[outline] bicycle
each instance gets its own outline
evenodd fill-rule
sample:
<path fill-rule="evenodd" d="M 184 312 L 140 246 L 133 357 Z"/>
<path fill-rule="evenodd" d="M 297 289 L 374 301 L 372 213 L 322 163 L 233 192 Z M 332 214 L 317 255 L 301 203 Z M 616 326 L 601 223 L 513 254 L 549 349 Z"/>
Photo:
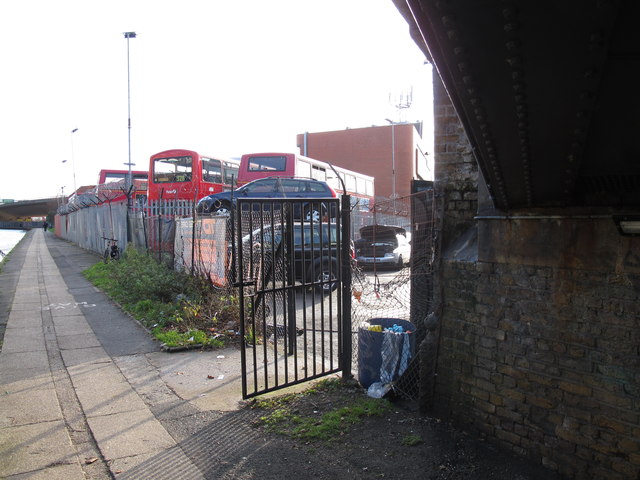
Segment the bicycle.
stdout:
<path fill-rule="evenodd" d="M 120 250 L 117 244 L 117 239 L 110 238 L 106 237 L 101 237 L 107 241 L 107 245 L 103 255 L 104 261 L 106 264 L 110 260 L 114 260 L 116 261 L 120 259 Z"/>

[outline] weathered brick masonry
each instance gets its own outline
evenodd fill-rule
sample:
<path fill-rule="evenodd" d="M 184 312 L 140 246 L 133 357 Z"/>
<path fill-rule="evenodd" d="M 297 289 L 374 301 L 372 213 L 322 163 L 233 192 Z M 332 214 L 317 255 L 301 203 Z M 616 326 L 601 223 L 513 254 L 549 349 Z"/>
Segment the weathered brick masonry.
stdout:
<path fill-rule="evenodd" d="M 436 290 L 436 312 L 441 322 L 434 403 L 436 411 L 512 450 L 540 462 L 570 478 L 638 479 L 640 474 L 640 239 L 620 236 L 610 218 L 574 211 L 537 212 L 536 219 L 505 218 L 475 219 L 478 208 L 478 175 L 464 132 L 440 83 L 435 86 L 436 114 L 436 191 L 440 198 L 442 239 L 441 262 Z"/>

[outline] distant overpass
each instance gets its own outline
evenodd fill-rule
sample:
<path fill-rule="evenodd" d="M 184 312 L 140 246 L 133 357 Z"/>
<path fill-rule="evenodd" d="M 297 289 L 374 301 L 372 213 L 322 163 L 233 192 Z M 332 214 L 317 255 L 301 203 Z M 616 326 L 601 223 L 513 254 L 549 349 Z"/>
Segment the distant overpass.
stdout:
<path fill-rule="evenodd" d="M 34 200 L 26 200 L 0 204 L 0 221 L 18 221 L 16 220 L 32 217 L 44 217 L 51 213 L 56 211 L 58 207 L 59 198 L 53 197 L 54 198 L 49 198 Z"/>

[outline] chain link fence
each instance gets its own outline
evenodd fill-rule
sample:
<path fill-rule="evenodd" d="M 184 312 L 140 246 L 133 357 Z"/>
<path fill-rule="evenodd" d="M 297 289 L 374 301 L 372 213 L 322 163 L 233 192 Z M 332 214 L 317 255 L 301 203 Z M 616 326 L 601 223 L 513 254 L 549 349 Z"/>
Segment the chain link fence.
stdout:
<path fill-rule="evenodd" d="M 366 242 L 356 230 L 356 259 L 352 276 L 352 288 L 353 370 L 361 384 L 374 395 L 385 394 L 390 388 L 399 396 L 413 400 L 418 398 L 418 347 L 425 334 L 423 323 L 432 308 L 433 297 L 432 282 L 432 269 L 434 257 L 435 223 L 433 204 L 433 190 L 429 189 L 406 197 L 376 202 L 367 225 L 381 225 L 398 227 L 395 231 L 409 242 L 410 252 L 409 262 L 400 266 L 390 252 L 393 238 L 381 234 Z M 383 232 L 382 228 L 361 229 L 362 233 Z M 366 248 L 378 248 L 374 253 L 365 253 Z M 368 263 L 357 262 L 364 257 Z M 393 262 L 386 262 L 389 258 L 393 258 Z"/>
<path fill-rule="evenodd" d="M 431 310 L 433 296 L 431 279 L 435 241 L 433 198 L 433 189 L 405 197 L 377 201 L 370 210 L 351 205 L 351 238 L 356 256 L 352 261 L 351 323 L 352 327 L 352 371 L 365 388 L 379 383 L 385 393 L 389 388 L 402 397 L 416 400 L 418 393 L 418 347 L 424 335 L 423 321 Z M 255 243 L 266 244 L 265 237 L 279 235 L 273 226 L 282 225 L 282 218 L 277 211 L 257 215 L 250 213 L 242 215 L 240 227 L 244 233 L 250 233 L 249 242 L 241 242 L 242 253 L 232 241 L 238 226 L 225 217 L 195 216 L 193 203 L 186 201 L 167 201 L 127 206 L 126 201 L 110 201 L 67 212 L 56 217 L 62 236 L 84 248 L 101 253 L 105 250 L 103 237 L 118 239 L 120 246 L 127 244 L 127 238 L 137 249 L 143 249 L 174 268 L 207 278 L 225 295 L 238 295 L 233 285 L 237 280 L 238 256 L 243 256 L 242 267 L 257 270 L 239 273 L 258 280 L 247 292 L 253 303 L 252 307 L 267 312 L 286 314 L 288 297 L 282 268 L 276 268 L 275 262 L 282 259 L 282 254 L 275 250 L 277 243 L 272 241 L 269 248 L 256 248 Z M 314 322 L 330 317 L 339 304 L 336 291 L 327 296 L 320 293 L 312 299 Z M 405 238 L 410 256 L 388 262 L 393 249 L 376 226 L 394 227 L 394 233 Z M 276 340 L 279 323 L 276 317 L 271 323 L 264 323 L 262 332 L 253 332 Z M 337 346 L 319 342 L 318 349 L 332 365 Z M 293 300 L 304 311 L 309 310 L 308 299 L 317 293 L 311 292 Z M 314 281 L 330 281 L 331 269 L 326 279 L 322 270 Z M 255 291 L 263 292 L 258 300 Z M 367 241 L 372 250 L 367 253 Z"/>

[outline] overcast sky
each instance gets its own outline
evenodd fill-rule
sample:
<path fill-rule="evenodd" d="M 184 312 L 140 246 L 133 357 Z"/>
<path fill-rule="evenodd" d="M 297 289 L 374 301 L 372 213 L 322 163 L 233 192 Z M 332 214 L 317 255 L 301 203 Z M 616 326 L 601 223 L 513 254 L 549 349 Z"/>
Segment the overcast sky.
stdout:
<path fill-rule="evenodd" d="M 190 148 L 204 154 L 234 157 L 257 151 L 296 151 L 295 134 L 387 124 L 385 118 L 410 121 L 431 120 L 431 68 L 409 35 L 408 26 L 390 0 L 180 0 L 113 0 L 106 2 L 83 0 L 9 0 L 0 2 L 0 146 L 3 154 L 0 175 L 0 198 L 28 199 L 49 197 L 73 191 L 73 172 L 78 186 L 96 183 L 100 168 L 124 168 L 128 160 L 127 43 L 122 32 L 135 31 L 138 37 L 130 40 L 131 150 L 134 169 L 147 170 L 150 155 L 171 148 Z M 413 87 L 413 104 L 400 115 L 388 98 L 406 93 Z"/>

